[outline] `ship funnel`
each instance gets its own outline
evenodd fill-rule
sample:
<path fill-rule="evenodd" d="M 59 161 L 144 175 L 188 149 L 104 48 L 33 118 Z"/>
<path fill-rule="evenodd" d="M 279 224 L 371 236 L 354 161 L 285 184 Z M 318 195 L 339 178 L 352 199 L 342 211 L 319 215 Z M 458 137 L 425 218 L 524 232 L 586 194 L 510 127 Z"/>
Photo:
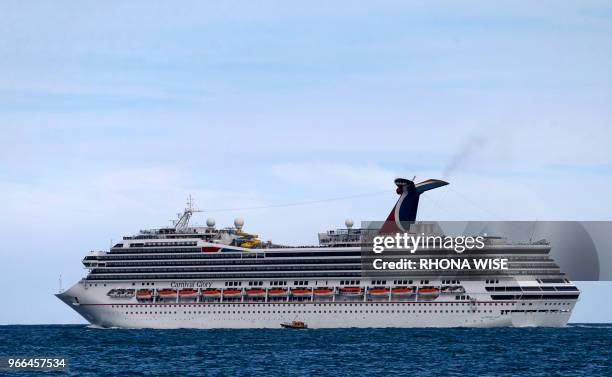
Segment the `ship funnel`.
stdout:
<path fill-rule="evenodd" d="M 411 180 L 403 178 L 397 178 L 394 182 L 397 187 L 396 192 L 400 197 L 395 205 L 392 209 L 381 231 L 387 233 L 395 232 L 399 230 L 404 231 L 406 230 L 402 227 L 402 223 L 408 223 L 416 221 L 418 207 L 420 195 L 427 191 L 444 186 L 450 183 L 441 180 L 433 179 L 429 179 L 416 184 Z"/>

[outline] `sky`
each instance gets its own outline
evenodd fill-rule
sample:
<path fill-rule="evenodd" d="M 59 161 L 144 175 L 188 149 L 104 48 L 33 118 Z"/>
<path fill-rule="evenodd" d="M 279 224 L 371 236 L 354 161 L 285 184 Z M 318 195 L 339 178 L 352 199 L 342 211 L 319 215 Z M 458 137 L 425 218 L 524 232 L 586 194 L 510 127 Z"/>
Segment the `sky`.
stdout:
<path fill-rule="evenodd" d="M 612 134 L 612 4 L 605 2 L 429 2 L 386 1 L 371 3 L 309 1 L 299 4 L 283 2 L 127 2 L 123 3 L 44 1 L 32 3 L 5 1 L 0 4 L 0 235 L 0 281 L 6 289 L 0 323 L 83 323 L 82 319 L 52 295 L 59 289 L 59 275 L 64 289 L 86 275 L 80 260 L 90 250 L 104 250 L 113 242 L 140 229 L 169 225 L 191 194 L 204 213 L 194 216 L 198 224 L 213 216 L 219 226 L 229 226 L 237 215 L 245 218 L 245 228 L 275 242 L 301 245 L 316 242 L 316 232 L 342 226 L 346 217 L 356 220 L 383 220 L 396 199 L 392 181 L 396 176 L 446 179 L 452 184 L 423 196 L 419 217 L 430 220 L 611 220 L 612 158 L 609 145 Z M 612 283 L 578 283 L 584 292 L 571 321 L 575 322 L 612 322 Z M 298 206 L 255 209 L 247 208 L 330 199 L 345 199 Z"/>

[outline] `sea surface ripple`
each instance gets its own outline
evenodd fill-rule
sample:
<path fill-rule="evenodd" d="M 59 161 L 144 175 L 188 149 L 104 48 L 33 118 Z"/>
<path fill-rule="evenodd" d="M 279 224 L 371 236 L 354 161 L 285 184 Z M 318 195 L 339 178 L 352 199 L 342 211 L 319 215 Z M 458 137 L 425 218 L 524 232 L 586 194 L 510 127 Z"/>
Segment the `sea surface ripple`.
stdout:
<path fill-rule="evenodd" d="M 15 376 L 67 375 L 74 376 L 395 376 L 612 376 L 612 325 L 576 325 L 559 328 L 516 328 L 392 329 L 224 330 L 147 330 L 101 329 L 77 325 L 0 326 L 0 356 L 65 356 L 69 358 L 69 370 L 65 372 L 0 372 L 0 375 Z"/>

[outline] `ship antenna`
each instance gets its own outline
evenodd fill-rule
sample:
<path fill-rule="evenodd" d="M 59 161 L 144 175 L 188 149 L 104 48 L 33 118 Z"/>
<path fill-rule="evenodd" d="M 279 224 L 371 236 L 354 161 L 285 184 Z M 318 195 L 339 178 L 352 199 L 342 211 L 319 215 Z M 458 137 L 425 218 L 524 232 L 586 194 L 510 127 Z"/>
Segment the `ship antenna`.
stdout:
<path fill-rule="evenodd" d="M 194 209 L 193 199 L 191 195 L 189 195 L 184 211 L 175 225 L 175 228 L 177 232 L 181 231 L 185 231 L 189 225 L 189 221 L 194 212 L 204 212 L 195 208 Z"/>
<path fill-rule="evenodd" d="M 531 233 L 529 241 L 530 245 L 532 242 L 535 231 L 536 224 L 538 220 L 537 221 L 537 217 L 536 220 L 533 224 Z"/>
<path fill-rule="evenodd" d="M 62 291 L 62 276 L 60 272 L 59 277 L 59 292 L 57 293 L 61 293 Z"/>

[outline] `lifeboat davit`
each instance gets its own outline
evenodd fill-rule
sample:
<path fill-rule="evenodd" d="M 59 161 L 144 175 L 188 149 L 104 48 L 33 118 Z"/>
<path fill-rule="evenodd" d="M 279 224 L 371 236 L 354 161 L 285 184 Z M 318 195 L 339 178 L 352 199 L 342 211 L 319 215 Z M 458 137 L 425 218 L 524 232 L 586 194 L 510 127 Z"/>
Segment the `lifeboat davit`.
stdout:
<path fill-rule="evenodd" d="M 323 287 L 321 288 L 315 288 L 314 291 L 314 295 L 320 297 L 328 297 L 333 295 L 333 289 L 331 288 Z"/>
<path fill-rule="evenodd" d="M 296 297 L 310 297 L 312 293 L 312 290 L 308 288 L 295 288 L 291 290 L 291 294 Z"/>
<path fill-rule="evenodd" d="M 384 295 L 388 295 L 389 293 L 389 289 L 387 288 L 370 288 L 367 292 L 371 295 L 379 295 L 377 296 Z"/>
<path fill-rule="evenodd" d="M 136 296 L 138 300 L 147 300 L 152 298 L 152 294 L 151 290 L 145 289 L 141 289 L 137 291 Z"/>
<path fill-rule="evenodd" d="M 439 295 L 440 291 L 438 288 L 432 287 L 422 287 L 424 288 L 419 288 L 418 291 L 419 295 L 428 296 L 435 296 Z"/>
<path fill-rule="evenodd" d="M 232 289 L 227 289 L 223 290 L 223 295 L 226 297 L 236 297 L 241 295 L 242 293 L 243 292 L 239 289 L 230 288 Z"/>
<path fill-rule="evenodd" d="M 205 297 L 220 297 L 221 293 L 221 290 L 217 289 L 206 289 L 202 291 L 202 295 Z"/>
<path fill-rule="evenodd" d="M 251 289 L 247 289 L 246 292 L 249 297 L 264 297 L 266 293 L 265 289 L 259 288 L 255 288 Z"/>
<path fill-rule="evenodd" d="M 346 295 L 353 296 L 357 296 L 362 294 L 362 289 L 359 287 L 344 287 L 340 289 L 340 293 Z"/>
<path fill-rule="evenodd" d="M 158 296 L 162 297 L 172 297 L 177 295 L 177 291 L 173 289 L 162 289 L 158 291 Z"/>
<path fill-rule="evenodd" d="M 406 287 L 396 287 L 391 289 L 391 291 L 393 295 L 409 295 L 413 294 L 413 292 L 412 288 Z"/>
<path fill-rule="evenodd" d="M 283 288 L 272 288 L 268 289 L 268 295 L 271 297 L 283 297 L 288 295 L 288 290 Z"/>
<path fill-rule="evenodd" d="M 194 289 L 181 289 L 179 292 L 179 296 L 182 298 L 196 298 L 198 295 L 198 291 Z"/>

